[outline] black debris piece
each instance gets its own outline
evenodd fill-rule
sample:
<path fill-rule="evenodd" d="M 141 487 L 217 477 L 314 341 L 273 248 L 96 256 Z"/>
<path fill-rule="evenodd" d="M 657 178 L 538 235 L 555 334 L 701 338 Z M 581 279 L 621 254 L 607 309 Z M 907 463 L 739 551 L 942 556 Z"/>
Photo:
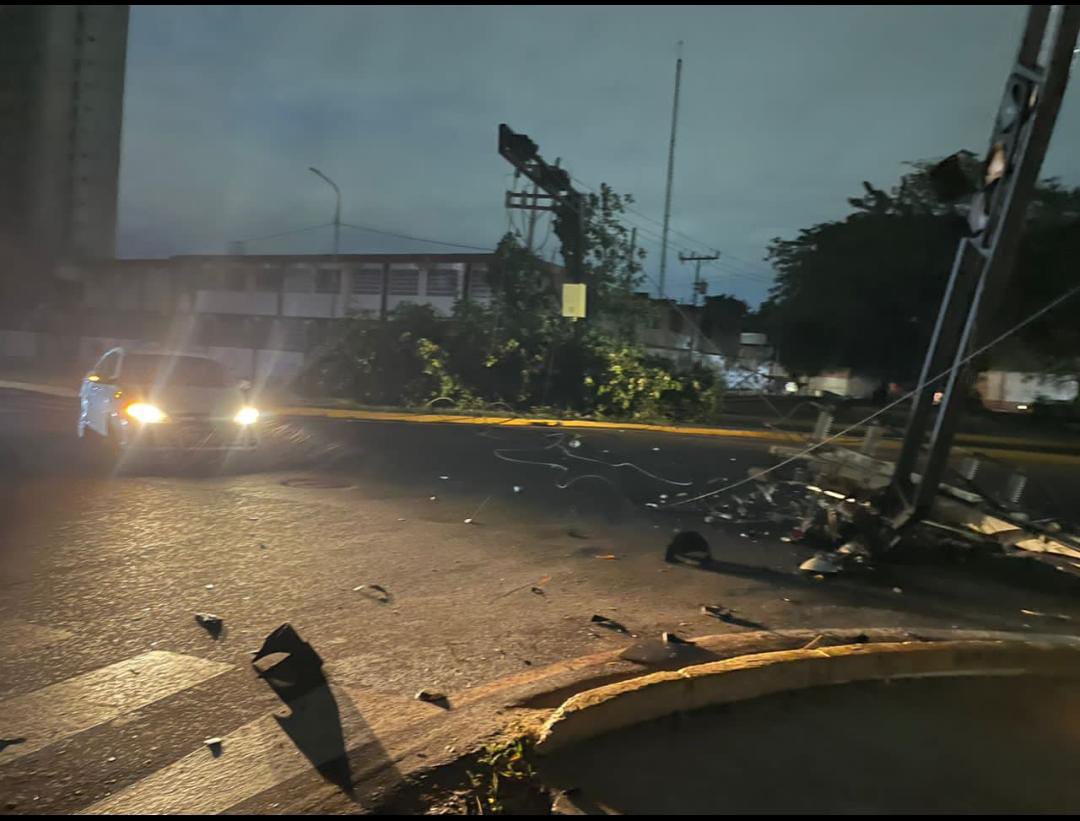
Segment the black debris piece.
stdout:
<path fill-rule="evenodd" d="M 672 539 L 667 548 L 665 555 L 665 562 L 676 562 L 678 558 L 684 556 L 697 558 L 701 561 L 712 561 L 712 555 L 708 541 L 698 531 L 679 531 Z"/>
<path fill-rule="evenodd" d="M 567 535 L 579 539 L 588 539 L 588 535 L 576 528 L 569 528 L 567 531 Z"/>
<path fill-rule="evenodd" d="M 591 623 L 597 624 L 597 625 L 620 633 L 629 634 L 629 630 L 625 626 L 618 622 L 602 615 L 595 614 L 590 618 Z"/>
<path fill-rule="evenodd" d="M 12 737 L 10 738 L 4 738 L 0 739 L 0 753 L 9 746 L 21 744 L 26 742 L 26 737 Z"/>
<path fill-rule="evenodd" d="M 253 665 L 261 659 L 274 654 L 281 653 L 289 655 L 295 665 L 313 669 L 321 669 L 323 661 L 311 645 L 302 639 L 291 624 L 285 623 L 277 628 L 267 636 L 262 646 L 254 655 L 252 659 Z"/>
<path fill-rule="evenodd" d="M 730 609 L 714 605 L 702 605 L 701 610 L 702 614 L 716 618 L 728 624 L 756 629 L 767 629 L 767 625 L 737 616 Z"/>
<path fill-rule="evenodd" d="M 673 632 L 662 632 L 662 639 L 666 644 L 685 645 L 693 646 L 694 642 L 684 639 Z"/>
<path fill-rule="evenodd" d="M 223 738 L 218 737 L 204 739 L 204 744 L 210 751 L 213 757 L 217 758 L 221 756 L 223 751 L 222 747 L 223 743 Z"/>
<path fill-rule="evenodd" d="M 223 628 L 223 619 L 216 615 L 208 613 L 196 613 L 194 617 L 196 622 L 207 630 L 208 633 L 216 639 L 221 635 Z"/>
<path fill-rule="evenodd" d="M 539 595 L 545 595 L 545 591 L 541 587 L 535 586 L 530 587 L 532 593 Z"/>

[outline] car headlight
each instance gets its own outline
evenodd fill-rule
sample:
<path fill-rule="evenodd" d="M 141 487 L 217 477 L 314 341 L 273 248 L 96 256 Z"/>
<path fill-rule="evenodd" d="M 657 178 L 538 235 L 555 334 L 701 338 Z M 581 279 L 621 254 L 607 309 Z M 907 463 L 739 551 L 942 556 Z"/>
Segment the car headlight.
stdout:
<path fill-rule="evenodd" d="M 162 410 L 152 404 L 141 402 L 136 402 L 127 406 L 125 410 L 126 414 L 139 422 L 146 424 L 160 423 L 166 420 L 167 416 Z"/>
<path fill-rule="evenodd" d="M 259 411 L 253 407 L 245 406 L 238 411 L 234 417 L 234 422 L 241 425 L 249 425 L 253 424 L 259 419 Z"/>

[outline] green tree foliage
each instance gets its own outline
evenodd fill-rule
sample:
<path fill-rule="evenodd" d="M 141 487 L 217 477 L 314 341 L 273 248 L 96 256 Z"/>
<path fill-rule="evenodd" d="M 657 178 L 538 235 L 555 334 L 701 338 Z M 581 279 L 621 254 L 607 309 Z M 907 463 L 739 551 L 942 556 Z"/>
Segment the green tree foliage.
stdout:
<path fill-rule="evenodd" d="M 635 341 L 635 330 L 644 323 L 647 306 L 633 294 L 641 286 L 643 250 L 633 247 L 620 218 L 630 198 L 617 195 L 606 185 L 586 199 L 584 227 L 586 240 L 583 277 L 589 288 L 588 319 L 579 323 L 562 317 L 558 270 L 528 251 L 510 233 L 500 241 L 488 276 L 493 296 L 488 306 L 461 299 L 449 319 L 441 319 L 429 306 L 403 304 L 382 321 L 355 319 L 341 342 L 306 373 L 301 384 L 309 393 L 349 398 L 365 404 L 417 406 L 444 398 L 460 407 L 507 406 L 522 412 L 542 408 L 633 419 L 707 419 L 720 410 L 723 387 L 707 370 L 675 375 L 666 360 L 649 358 Z"/>
<path fill-rule="evenodd" d="M 852 210 L 846 218 L 805 228 L 793 239 L 774 238 L 768 253 L 778 277 L 757 318 L 776 342 L 782 363 L 795 372 L 809 374 L 847 366 L 858 372 L 893 380 L 908 380 L 916 374 L 925 352 L 959 239 L 968 231 L 963 206 L 940 201 L 930 180 L 931 162 L 918 162 L 889 192 L 864 182 L 864 195 L 849 200 Z M 1080 189 L 1069 191 L 1052 181 L 1040 185 L 1009 294 L 991 325 L 996 328 L 1009 319 L 1018 319 L 1065 289 L 1070 274 L 1067 261 L 1077 259 L 1077 205 Z M 1026 351 L 1036 350 L 1038 359 L 1080 353 L 1075 326 L 1060 312 L 1021 337 Z"/>

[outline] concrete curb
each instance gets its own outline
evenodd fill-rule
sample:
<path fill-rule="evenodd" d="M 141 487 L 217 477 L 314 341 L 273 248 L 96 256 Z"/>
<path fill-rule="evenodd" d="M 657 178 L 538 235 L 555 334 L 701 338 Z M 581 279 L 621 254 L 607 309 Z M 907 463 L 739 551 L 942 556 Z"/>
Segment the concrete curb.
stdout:
<path fill-rule="evenodd" d="M 392 753 L 393 767 L 379 766 L 377 757 L 365 754 L 366 747 L 350 748 L 358 756 L 354 774 L 358 797 L 365 806 L 376 807 L 399 789 L 425 782 L 432 775 L 483 749 L 486 745 L 504 743 L 525 736 L 538 738 L 546 722 L 567 699 L 620 681 L 630 685 L 661 670 L 671 670 L 674 665 L 646 666 L 620 658 L 623 647 L 530 669 L 449 695 L 452 708 L 419 722 L 404 715 L 378 734 L 377 744 Z M 799 629 L 710 634 L 693 639 L 697 646 L 712 655 L 713 661 L 772 651 L 796 650 L 821 635 L 821 647 L 847 645 L 865 639 L 872 643 L 971 641 L 998 642 L 1014 640 L 1017 634 L 992 631 L 925 628 L 829 628 L 822 630 Z M 319 814 L 356 812 L 356 803 L 342 796 L 340 789 L 323 781 L 317 774 L 308 774 L 275 788 L 273 800 L 284 814 Z M 1059 642 L 1080 652 L 1080 638 L 1039 635 L 1023 637 L 1031 642 Z"/>
<path fill-rule="evenodd" d="M 806 436 L 795 432 L 783 433 L 767 430 L 567 419 L 487 416 L 379 411 L 308 406 L 284 406 L 271 409 L 270 413 L 281 416 L 431 424 L 518 427 L 541 427 L 563 429 L 636 431 L 677 435 L 749 440 L 779 443 L 807 442 Z M 1080 464 L 1080 454 L 1053 452 L 1030 449 L 1053 447 L 1053 443 L 1016 437 L 957 434 L 956 441 L 987 455 L 1005 458 L 1022 452 L 1032 461 L 1053 464 Z M 78 390 L 41 384 L 0 380 L 0 389 L 10 389 L 68 398 L 77 398 Z M 833 440 L 835 444 L 849 446 L 861 443 L 861 437 L 846 436 Z M 899 448 L 898 440 L 886 440 L 880 444 L 883 449 Z"/>
<path fill-rule="evenodd" d="M 590 738 L 672 714 L 751 699 L 780 692 L 861 681 L 933 676 L 1008 675 L 1080 676 L 1080 641 L 1071 637 L 1041 637 L 1037 640 L 977 639 L 930 642 L 912 641 L 869 643 L 759 653 L 662 672 L 604 686 L 572 696 L 546 720 L 536 745 L 537 753 L 547 754 Z"/>

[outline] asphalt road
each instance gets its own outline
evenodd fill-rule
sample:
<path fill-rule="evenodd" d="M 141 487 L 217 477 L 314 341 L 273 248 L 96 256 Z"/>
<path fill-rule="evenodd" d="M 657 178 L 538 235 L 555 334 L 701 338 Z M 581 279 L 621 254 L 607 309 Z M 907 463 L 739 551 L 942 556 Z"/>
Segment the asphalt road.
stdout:
<path fill-rule="evenodd" d="M 723 484 L 776 461 L 762 442 L 610 431 L 567 434 L 538 429 L 287 419 L 269 420 L 260 453 L 213 466 L 134 460 L 117 469 L 74 438 L 74 405 L 70 400 L 0 391 L 0 740 L 0 812 L 152 811 L 164 792 L 190 812 L 275 811 L 312 775 L 310 740 L 282 715 L 279 693 L 251 672 L 250 654 L 274 628 L 288 621 L 321 655 L 333 681 L 351 695 L 332 709 L 347 748 L 362 741 L 377 752 L 380 722 L 432 707 L 412 698 L 421 688 L 455 694 L 557 661 L 633 643 L 635 638 L 591 624 L 592 614 L 610 616 L 639 638 L 670 630 L 689 636 L 765 627 L 932 626 L 1073 632 L 1076 622 L 1022 614 L 1022 609 L 1080 619 L 1080 606 L 1063 596 L 980 577 L 967 568 L 902 566 L 871 580 L 810 578 L 796 570 L 810 549 L 781 541 L 768 525 L 704 523 L 701 513 L 648 507 Z M 701 529 L 719 561 L 714 572 L 664 563 L 663 550 L 674 529 Z M 1074 466 L 1029 466 L 1064 506 L 1077 497 Z M 225 630 L 215 638 L 194 621 L 198 611 L 221 616 Z M 702 615 L 701 604 L 722 605 L 738 615 L 733 624 Z M 228 755 L 232 739 L 244 738 L 258 752 L 238 762 Z M 213 736 L 226 739 L 221 758 L 202 743 Z"/>

